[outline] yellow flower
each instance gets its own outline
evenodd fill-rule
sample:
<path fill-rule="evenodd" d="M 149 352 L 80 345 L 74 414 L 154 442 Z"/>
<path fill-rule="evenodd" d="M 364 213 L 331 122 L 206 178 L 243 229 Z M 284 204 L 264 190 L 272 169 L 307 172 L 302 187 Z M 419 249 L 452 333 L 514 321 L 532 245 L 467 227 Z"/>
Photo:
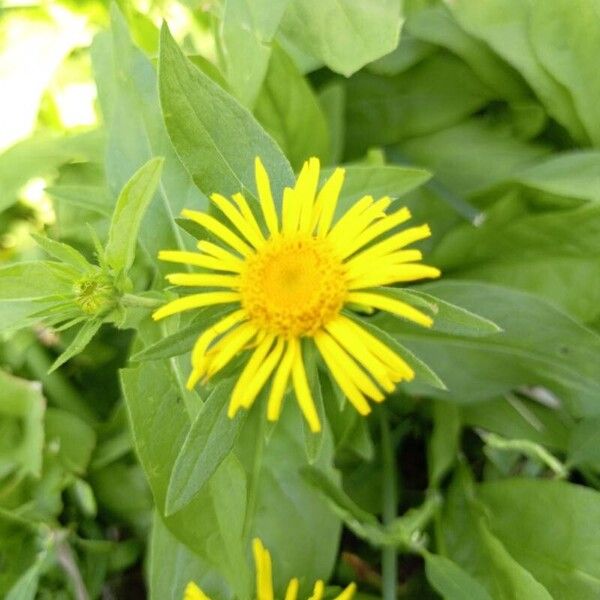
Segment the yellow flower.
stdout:
<path fill-rule="evenodd" d="M 272 575 L 272 565 L 270 553 L 265 548 L 259 539 L 253 539 L 253 550 L 256 569 L 256 600 L 274 600 L 274 595 Z M 195 583 L 190 582 L 186 588 L 184 595 L 184 600 L 211 600 Z M 297 600 L 299 585 L 299 579 L 293 578 L 288 585 L 284 600 Z M 322 600 L 325 590 L 325 586 L 323 581 L 319 580 L 314 585 L 313 593 L 308 600 Z M 337 600 L 351 600 L 356 590 L 356 586 L 353 582 L 334 599 Z"/>
<path fill-rule="evenodd" d="M 267 406 L 267 419 L 278 420 L 287 386 L 291 379 L 299 405 L 312 431 L 317 432 L 321 426 L 305 371 L 302 343 L 311 339 L 341 390 L 362 416 L 370 413 L 369 399 L 378 402 L 395 389 L 395 383 L 415 377 L 412 368 L 395 352 L 360 325 L 357 311 L 384 310 L 429 328 L 432 318 L 375 287 L 439 276 L 439 269 L 421 264 L 421 252 L 405 247 L 430 235 L 428 224 L 397 231 L 397 227 L 412 217 L 406 207 L 386 214 L 391 198 L 362 197 L 338 219 L 333 218 L 346 171 L 338 167 L 319 190 L 319 160 L 313 157 L 305 163 L 293 188 L 284 189 L 281 216 L 275 208 L 269 178 L 259 157 L 255 161 L 256 182 L 263 223 L 258 221 L 243 194 L 237 193 L 229 200 L 216 193 L 210 197 L 228 225 L 203 212 L 184 210 L 181 214 L 204 227 L 219 239 L 219 244 L 204 240 L 198 242 L 199 253 L 171 250 L 159 252 L 162 260 L 191 265 L 202 269 L 194 273 L 177 273 L 166 276 L 172 284 L 206 289 L 168 303 L 153 314 L 156 320 L 184 311 L 220 304 L 230 310 L 200 335 L 192 352 L 192 372 L 187 385 L 191 390 L 200 379 L 213 377 L 244 349 L 253 349 L 231 395 L 228 416 L 233 417 L 240 408 L 249 409 L 268 380 L 272 380 Z"/>

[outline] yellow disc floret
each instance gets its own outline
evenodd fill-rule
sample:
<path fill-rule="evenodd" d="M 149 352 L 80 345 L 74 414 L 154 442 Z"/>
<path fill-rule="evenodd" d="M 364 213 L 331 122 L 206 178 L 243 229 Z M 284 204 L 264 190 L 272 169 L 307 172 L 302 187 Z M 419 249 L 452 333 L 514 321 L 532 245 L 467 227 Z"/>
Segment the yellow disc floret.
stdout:
<path fill-rule="evenodd" d="M 251 321 L 261 329 L 278 336 L 287 338 L 312 335 L 339 314 L 348 291 L 345 268 L 334 252 L 327 240 L 298 234 L 290 237 L 277 237 L 269 241 L 255 254 L 247 258 L 241 276 L 241 302 Z"/>

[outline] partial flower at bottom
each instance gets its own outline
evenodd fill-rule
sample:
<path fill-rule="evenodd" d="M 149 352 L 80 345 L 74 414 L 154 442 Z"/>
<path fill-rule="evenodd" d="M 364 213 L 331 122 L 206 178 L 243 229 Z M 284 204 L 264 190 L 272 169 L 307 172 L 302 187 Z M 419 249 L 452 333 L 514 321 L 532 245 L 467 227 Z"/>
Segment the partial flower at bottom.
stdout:
<path fill-rule="evenodd" d="M 277 212 L 268 175 L 260 159 L 255 159 L 255 171 L 261 216 L 257 219 L 244 195 L 237 193 L 230 200 L 216 193 L 210 199 L 223 216 L 223 222 L 204 212 L 185 210 L 181 214 L 207 229 L 220 243 L 200 240 L 197 253 L 174 250 L 161 251 L 159 259 L 194 266 L 200 271 L 167 275 L 171 284 L 199 288 L 203 291 L 171 301 L 153 314 L 155 320 L 189 310 L 222 304 L 224 311 L 220 319 L 200 335 L 192 352 L 192 372 L 187 385 L 192 389 L 199 380 L 212 378 L 245 349 L 252 349 L 230 398 L 229 414 L 231 418 L 241 409 L 249 409 L 270 379 L 271 383 L 267 401 L 267 418 L 275 422 L 281 413 L 284 396 L 291 380 L 298 403 L 312 431 L 319 432 L 321 425 L 305 369 L 305 345 L 313 342 L 335 382 L 362 416 L 370 412 L 369 400 L 379 402 L 400 382 L 414 379 L 414 371 L 397 353 L 361 325 L 361 314 L 375 309 L 388 312 L 428 328 L 433 320 L 415 307 L 377 289 L 382 286 L 440 276 L 439 269 L 421 264 L 421 252 L 406 246 L 430 236 L 428 224 L 396 230 L 412 216 L 406 207 L 387 213 L 392 199 L 363 196 L 336 220 L 335 214 L 346 171 L 338 167 L 319 190 L 320 164 L 315 157 L 305 163 L 293 188 L 284 188 L 281 215 Z"/>
<path fill-rule="evenodd" d="M 253 550 L 256 569 L 256 600 L 275 600 L 272 575 L 272 563 L 270 554 L 259 539 L 254 539 L 253 544 Z M 186 588 L 184 595 L 184 600 L 212 600 L 195 583 L 190 582 Z M 299 588 L 299 581 L 296 577 L 289 582 L 284 600 L 297 600 Z M 325 592 L 325 586 L 323 581 L 319 580 L 315 584 L 312 594 L 308 600 L 322 600 Z M 351 600 L 356 590 L 356 586 L 353 582 L 343 590 L 334 600 Z"/>

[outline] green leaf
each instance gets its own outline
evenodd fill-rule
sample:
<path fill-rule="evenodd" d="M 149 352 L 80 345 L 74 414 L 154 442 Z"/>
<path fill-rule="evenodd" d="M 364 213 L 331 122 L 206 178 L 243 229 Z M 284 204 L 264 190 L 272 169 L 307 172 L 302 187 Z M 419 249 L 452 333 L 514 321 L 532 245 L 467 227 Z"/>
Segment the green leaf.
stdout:
<path fill-rule="evenodd" d="M 0 267 L 0 302 L 5 301 L 23 302 L 28 300 L 63 295 L 72 295 L 73 282 L 80 277 L 80 272 L 71 266 L 49 261 L 25 261 L 14 264 Z"/>
<path fill-rule="evenodd" d="M 573 151 L 557 153 L 526 168 L 515 174 L 514 179 L 523 185 L 568 198 L 576 198 L 596 202 L 600 202 L 600 152 L 591 150 L 585 151 Z"/>
<path fill-rule="evenodd" d="M 95 159 L 101 162 L 104 139 L 103 133 L 99 131 L 92 131 L 84 133 L 69 135 L 56 135 L 45 133 L 38 133 L 10 148 L 0 155 L 0 185 L 2 189 L 2 195 L 0 199 L 0 211 L 10 206 L 16 201 L 19 190 L 33 178 L 54 175 L 57 169 L 65 163 Z"/>
<path fill-rule="evenodd" d="M 532 292 L 543 296 L 585 322 L 592 322 L 600 317 L 600 264 L 596 257 L 600 249 L 600 205 L 591 203 L 569 210 L 546 212 L 539 214 L 515 214 L 521 207 L 510 195 L 496 204 L 487 214 L 487 218 L 480 226 L 464 225 L 451 231 L 439 244 L 432 258 L 444 273 L 456 277 L 491 282 Z"/>
<path fill-rule="evenodd" d="M 341 200 L 338 206 L 338 214 L 347 209 L 364 195 L 368 194 L 376 198 L 387 196 L 398 198 L 422 185 L 431 178 L 431 173 L 423 169 L 388 165 L 381 166 L 349 165 L 344 167 L 345 171 L 344 183 L 340 195 Z M 333 173 L 333 169 L 324 169 L 321 174 L 321 183 L 325 182 L 328 177 Z"/>
<path fill-rule="evenodd" d="M 176 459 L 170 478 L 166 498 L 165 515 L 169 516 L 177 512 L 187 505 L 196 494 L 200 493 L 216 470 L 231 452 L 245 420 L 246 411 L 241 412 L 233 419 L 229 419 L 227 415 L 230 397 L 234 384 L 230 381 L 217 385 L 207 399 L 196 417 Z"/>
<path fill-rule="evenodd" d="M 567 90 L 572 98 L 577 115 L 593 145 L 600 145 L 600 111 L 597 101 L 600 85 L 595 75 L 595 61 L 593 57 L 600 51 L 600 39 L 599 6 L 596 0 L 578 0 L 572 1 L 560 0 L 550 3 L 537 0 L 533 0 L 530 4 L 529 34 L 531 43 L 537 58 L 544 69 L 560 84 Z"/>
<path fill-rule="evenodd" d="M 102 325 L 102 320 L 90 319 L 85 322 L 69 345 L 59 356 L 52 365 L 48 372 L 51 373 L 73 357 L 83 351 L 98 331 Z"/>
<path fill-rule="evenodd" d="M 45 192 L 60 203 L 63 202 L 67 205 L 88 210 L 93 211 L 105 217 L 110 217 L 112 210 L 113 200 L 109 192 L 105 187 L 90 185 L 55 185 L 46 187 Z"/>
<path fill-rule="evenodd" d="M 313 156 L 320 158 L 321 162 L 327 164 L 329 160 L 330 148 L 328 125 L 320 105 L 313 91 L 293 62 L 280 47 L 275 46 L 272 51 L 266 78 L 256 103 L 254 113 L 257 119 L 269 134 L 275 139 L 295 170 L 299 171 L 304 161 Z"/>
<path fill-rule="evenodd" d="M 218 192 L 227 195 L 246 189 L 254 191 L 254 158 L 260 155 L 270 175 L 274 198 L 281 198 L 283 187 L 292 183 L 293 177 L 289 164 L 273 140 L 266 134 L 248 111 L 237 103 L 234 99 L 188 61 L 176 44 L 165 24 L 161 33 L 161 50 L 159 62 L 159 88 L 164 120 L 174 147 L 198 187 L 207 194 Z"/>
<path fill-rule="evenodd" d="M 462 28 L 475 37 L 485 42 L 500 56 L 519 71 L 546 107 L 550 115 L 563 125 L 577 142 L 585 144 L 588 138 L 581 122 L 576 113 L 573 100 L 568 91 L 554 78 L 541 61 L 538 48 L 534 47 L 531 31 L 531 21 L 536 3 L 517 0 L 491 0 L 485 4 L 472 0 L 460 0 L 454 1 L 444 0 Z"/>
<path fill-rule="evenodd" d="M 438 591 L 444 600 L 465 600 L 466 597 L 470 600 L 492 600 L 492 598 L 487 592 L 483 586 L 455 563 L 446 557 L 427 552 L 424 554 L 425 562 L 425 570 L 428 580 L 437 592 Z"/>
<path fill-rule="evenodd" d="M 366 64 L 392 51 L 398 43 L 401 21 L 401 4 L 394 0 L 382 0 L 374 5 L 336 0 L 297 0 L 291 3 L 284 17 L 282 29 L 286 36 L 306 52 L 320 59 L 331 69 L 344 75 L 349 76 Z"/>
<path fill-rule="evenodd" d="M 527 598 L 533 600 L 552 600 L 550 593 L 531 571 L 527 571 L 527 565 L 517 561 L 517 555 L 512 555 L 512 548 L 505 546 L 488 525 L 481 507 L 474 496 L 473 482 L 464 465 L 452 484 L 445 508 L 443 522 L 443 530 L 448 554 L 460 566 L 485 587 L 490 596 L 496 600 L 513 600 L 517 598 Z M 528 501 L 531 505 L 537 503 L 537 496 L 530 496 Z M 521 527 L 523 522 L 519 521 L 516 527 Z M 536 498 L 536 502 L 531 502 L 531 498 Z"/>
<path fill-rule="evenodd" d="M 148 207 L 140 228 L 139 239 L 141 245 L 161 273 L 167 273 L 171 266 L 154 260 L 160 249 L 186 249 L 185 236 L 173 220 L 184 207 L 206 207 L 208 201 L 198 190 L 178 158 L 171 144 L 161 115 L 158 94 L 156 73 L 151 62 L 132 42 L 126 22 L 114 2 L 111 6 L 111 33 L 98 33 L 91 48 L 91 53 L 98 94 L 107 133 L 106 175 L 112 197 L 116 197 L 134 173 L 151 159 L 157 156 L 165 157 L 160 186 L 154 199 Z"/>
<path fill-rule="evenodd" d="M 93 268 L 92 266 L 83 255 L 71 246 L 54 240 L 48 237 L 32 234 L 37 244 L 46 252 L 55 258 L 69 265 L 82 272 L 86 272 Z"/>
<path fill-rule="evenodd" d="M 474 114 L 487 104 L 492 98 L 491 92 L 460 59 L 445 53 L 437 53 L 407 71 L 392 77 L 385 77 L 362 71 L 347 82 L 346 124 L 347 154 L 352 157 L 359 156 L 372 146 L 395 144 L 401 140 L 434 132 L 457 123 Z"/>
<path fill-rule="evenodd" d="M 571 430 L 568 445 L 567 464 L 570 466 L 576 466 L 591 467 L 596 471 L 600 471 L 600 417 L 593 417 L 580 420 Z"/>
<path fill-rule="evenodd" d="M 128 271 L 133 264 L 138 238 L 138 233 L 144 213 L 153 198 L 161 176 L 164 159 L 160 158 L 154 158 L 149 161 L 134 174 L 124 187 L 120 194 L 112 217 L 108 240 L 105 251 L 107 263 L 117 271 Z"/>
<path fill-rule="evenodd" d="M 461 427 L 460 413 L 458 407 L 448 402 L 438 400 L 433 402 L 432 414 L 433 420 L 433 430 L 428 442 L 428 464 L 429 484 L 430 488 L 437 488 L 445 474 L 449 471 L 456 460 L 459 451 Z"/>
<path fill-rule="evenodd" d="M 471 402 L 494 398 L 501 394 L 523 386 L 543 386 L 561 398 L 567 410 L 578 416 L 598 414 L 599 408 L 597 400 L 600 389 L 600 378 L 597 367 L 600 356 L 600 337 L 567 315 L 538 297 L 511 289 L 473 282 L 463 282 L 447 280 L 420 287 L 432 295 L 478 313 L 499 325 L 503 333 L 477 338 L 441 334 L 415 326 L 405 325 L 398 319 L 391 318 L 380 312 L 371 318 L 372 322 L 413 351 L 439 373 L 449 390 L 446 396 L 457 402 Z"/>
<path fill-rule="evenodd" d="M 43 421 L 46 402 L 41 390 L 39 383 L 22 380 L 12 376 L 0 370 L 0 421 L 6 426 L 2 428 L 4 438 L 0 443 L 0 477 L 15 470 L 22 475 L 30 474 L 38 478 L 41 474 L 43 458 L 42 454 L 44 443 L 44 430 Z M 15 433 L 15 437 L 9 435 L 11 430 Z"/>
<path fill-rule="evenodd" d="M 57 448 L 57 457 L 67 471 L 80 475 L 86 472 L 91 456 L 96 444 L 96 433 L 91 426 L 71 413 L 60 409 L 51 408 L 46 411 L 45 419 L 46 439 L 48 445 Z"/>
<path fill-rule="evenodd" d="M 215 575 L 209 564 L 199 556 L 191 551 L 174 536 L 164 524 L 158 515 L 154 515 L 150 545 L 149 578 L 151 600 L 181 600 L 184 596 L 185 589 L 191 581 L 195 582 L 201 589 L 212 597 L 224 600 L 233 600 L 233 596 L 225 580 Z"/>
<path fill-rule="evenodd" d="M 600 516 L 600 495 L 597 491 L 560 481 L 524 479 L 512 479 L 479 485 L 476 492 L 488 511 L 490 528 L 506 547 L 508 551 L 546 587 L 553 597 L 568 600 L 578 600 L 582 598 L 592 598 L 600 594 L 600 539 L 597 528 Z"/>
<path fill-rule="evenodd" d="M 221 24 L 222 56 L 228 81 L 234 93 L 245 106 L 252 107 L 256 99 L 266 74 L 272 49 L 272 41 L 288 4 L 291 0 L 225 0 Z"/>

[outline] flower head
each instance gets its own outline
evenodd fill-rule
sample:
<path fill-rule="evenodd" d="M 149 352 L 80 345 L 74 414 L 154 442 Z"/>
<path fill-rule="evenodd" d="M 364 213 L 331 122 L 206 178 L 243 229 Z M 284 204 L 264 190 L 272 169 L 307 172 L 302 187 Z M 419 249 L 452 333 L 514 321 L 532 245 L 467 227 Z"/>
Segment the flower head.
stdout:
<path fill-rule="evenodd" d="M 272 563 L 270 554 L 259 539 L 253 539 L 253 550 L 256 569 L 256 600 L 274 600 L 274 595 L 272 575 Z M 184 600 L 211 600 L 195 583 L 191 582 L 186 588 L 184 595 Z M 299 588 L 299 580 L 294 578 L 289 582 L 284 600 L 297 600 Z M 323 580 L 318 580 L 314 586 L 313 593 L 308 600 L 322 600 L 325 592 L 325 586 Z M 356 586 L 353 582 L 343 590 L 340 594 L 335 597 L 335 600 L 351 600 L 356 590 Z"/>
<path fill-rule="evenodd" d="M 202 378 L 210 379 L 246 348 L 252 351 L 231 395 L 229 414 L 232 418 L 240 408 L 249 409 L 269 380 L 271 384 L 267 404 L 267 418 L 273 421 L 278 419 L 287 387 L 291 381 L 301 409 L 312 431 L 319 431 L 321 426 L 306 374 L 303 347 L 313 342 L 332 376 L 350 402 L 364 415 L 370 413 L 369 399 L 379 403 L 400 381 L 413 379 L 414 371 L 398 354 L 360 324 L 360 313 L 378 308 L 427 327 L 433 323 L 430 317 L 378 287 L 440 276 L 439 269 L 419 263 L 422 253 L 405 247 L 430 235 L 429 226 L 422 225 L 398 231 L 398 227 L 412 217 L 407 207 L 388 212 L 392 199 L 364 196 L 336 220 L 336 207 L 346 171 L 338 167 L 319 190 L 320 165 L 315 157 L 305 163 L 293 188 L 285 188 L 280 212 L 276 209 L 268 175 L 259 157 L 254 164 L 261 215 L 258 219 L 242 193 L 233 194 L 232 201 L 216 193 L 210 198 L 223 217 L 223 221 L 200 211 L 184 210 L 182 214 L 208 230 L 219 242 L 199 241 L 199 252 L 161 251 L 159 259 L 199 267 L 199 272 L 170 274 L 167 278 L 172 284 L 199 288 L 203 291 L 171 301 L 153 314 L 155 319 L 202 307 L 221 305 L 224 310 L 219 320 L 207 328 L 199 337 L 192 352 L 192 372 L 187 386 L 191 388 Z"/>

